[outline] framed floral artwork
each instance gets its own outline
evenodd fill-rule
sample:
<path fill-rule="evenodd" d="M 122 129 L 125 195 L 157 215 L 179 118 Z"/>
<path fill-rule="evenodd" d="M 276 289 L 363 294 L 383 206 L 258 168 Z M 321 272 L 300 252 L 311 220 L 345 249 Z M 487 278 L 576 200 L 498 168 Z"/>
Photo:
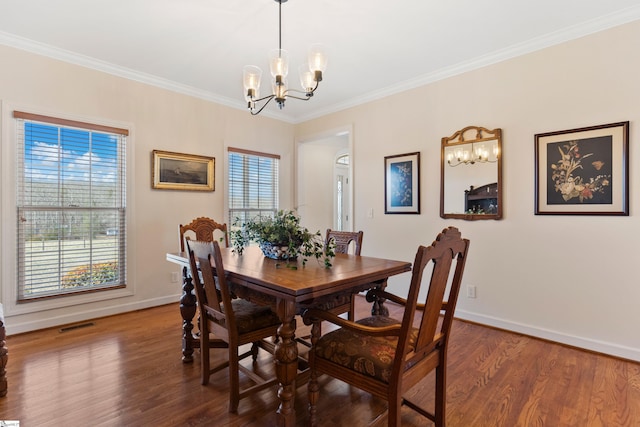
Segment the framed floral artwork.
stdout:
<path fill-rule="evenodd" d="M 385 214 L 420 214 L 420 193 L 419 189 L 420 173 L 420 152 L 410 153 L 385 157 Z"/>
<path fill-rule="evenodd" d="M 583 128 L 545 133 L 535 134 L 535 215 L 610 215 L 629 216 L 629 188 L 628 151 L 629 121 Z"/>
<path fill-rule="evenodd" d="M 152 150 L 152 188 L 157 189 L 180 190 L 214 191 L 215 187 L 214 175 L 215 169 L 215 158 L 206 156 L 187 154 L 156 150 Z"/>

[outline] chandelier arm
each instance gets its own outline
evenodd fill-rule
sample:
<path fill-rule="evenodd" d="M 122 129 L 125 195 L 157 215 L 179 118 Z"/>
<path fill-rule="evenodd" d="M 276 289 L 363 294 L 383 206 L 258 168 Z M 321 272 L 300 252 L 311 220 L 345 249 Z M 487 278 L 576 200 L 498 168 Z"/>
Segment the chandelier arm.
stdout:
<path fill-rule="evenodd" d="M 252 100 L 252 102 L 257 103 L 255 102 L 260 102 L 267 99 L 271 100 L 271 99 L 275 97 L 275 94 L 271 94 L 258 99 Z"/>
<path fill-rule="evenodd" d="M 254 112 L 253 109 L 250 109 L 251 116 L 252 115 L 258 115 L 271 101 L 275 96 L 276 95 L 272 95 L 265 97 L 261 98 L 258 100 L 254 101 L 254 103 L 257 102 L 267 99 L 267 100 L 260 108 L 257 112 Z"/>
<path fill-rule="evenodd" d="M 284 96 L 300 100 L 308 101 L 313 95 L 319 85 L 319 81 L 316 81 L 315 87 L 313 88 L 309 91 L 304 91 L 293 89 L 289 89 L 285 91 Z M 304 94 L 306 96 L 303 98 L 288 94 L 291 92 Z"/>
<path fill-rule="evenodd" d="M 307 101 L 311 99 L 311 97 L 307 97 L 305 98 L 292 95 L 287 94 L 286 98 L 290 98 L 305 101 Z"/>

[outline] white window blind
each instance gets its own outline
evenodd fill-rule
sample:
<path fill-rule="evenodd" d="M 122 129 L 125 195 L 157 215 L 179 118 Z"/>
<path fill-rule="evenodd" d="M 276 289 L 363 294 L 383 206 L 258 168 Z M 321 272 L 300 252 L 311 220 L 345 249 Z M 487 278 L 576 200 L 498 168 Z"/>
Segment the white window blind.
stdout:
<path fill-rule="evenodd" d="M 22 302 L 82 292 L 124 287 L 126 283 L 126 220 L 126 161 L 125 157 L 127 130 L 79 122 L 15 111 L 18 155 L 17 164 L 17 223 L 18 301 Z"/>
<path fill-rule="evenodd" d="M 279 162 L 280 156 L 233 148 L 228 148 L 228 187 L 229 223 L 233 224 L 237 218 L 242 222 L 257 216 L 272 216 L 277 212 L 279 204 L 278 194 L 279 176 Z"/>

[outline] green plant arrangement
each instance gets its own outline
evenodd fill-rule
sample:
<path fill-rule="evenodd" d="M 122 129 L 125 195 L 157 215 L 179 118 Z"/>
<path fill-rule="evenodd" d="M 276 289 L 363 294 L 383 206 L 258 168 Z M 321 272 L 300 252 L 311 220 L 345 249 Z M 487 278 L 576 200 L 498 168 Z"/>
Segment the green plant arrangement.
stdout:
<path fill-rule="evenodd" d="M 300 225 L 300 217 L 292 210 L 280 210 L 273 216 L 261 216 L 242 222 L 236 217 L 232 229 L 229 233 L 234 252 L 242 256 L 244 248 L 252 241 L 257 242 L 266 257 L 286 261 L 287 268 L 297 268 L 291 262 L 301 257 L 303 267 L 309 258 L 315 258 L 319 261 L 322 260 L 327 268 L 332 267 L 331 260 L 335 255 L 335 245 L 331 243 L 326 248 L 320 231 L 313 233 Z"/>

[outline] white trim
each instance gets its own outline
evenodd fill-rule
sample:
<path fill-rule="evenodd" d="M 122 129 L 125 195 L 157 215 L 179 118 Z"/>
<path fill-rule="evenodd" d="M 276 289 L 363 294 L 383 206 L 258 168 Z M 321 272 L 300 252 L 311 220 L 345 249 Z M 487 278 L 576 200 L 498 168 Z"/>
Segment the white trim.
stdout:
<path fill-rule="evenodd" d="M 466 320 L 480 324 L 518 333 L 551 341 L 575 347 L 634 361 L 640 361 L 640 348 L 634 348 L 620 345 L 613 343 L 568 334 L 552 330 L 515 322 L 504 319 L 479 314 L 462 310 L 455 310 L 455 317 L 462 320 Z"/>

